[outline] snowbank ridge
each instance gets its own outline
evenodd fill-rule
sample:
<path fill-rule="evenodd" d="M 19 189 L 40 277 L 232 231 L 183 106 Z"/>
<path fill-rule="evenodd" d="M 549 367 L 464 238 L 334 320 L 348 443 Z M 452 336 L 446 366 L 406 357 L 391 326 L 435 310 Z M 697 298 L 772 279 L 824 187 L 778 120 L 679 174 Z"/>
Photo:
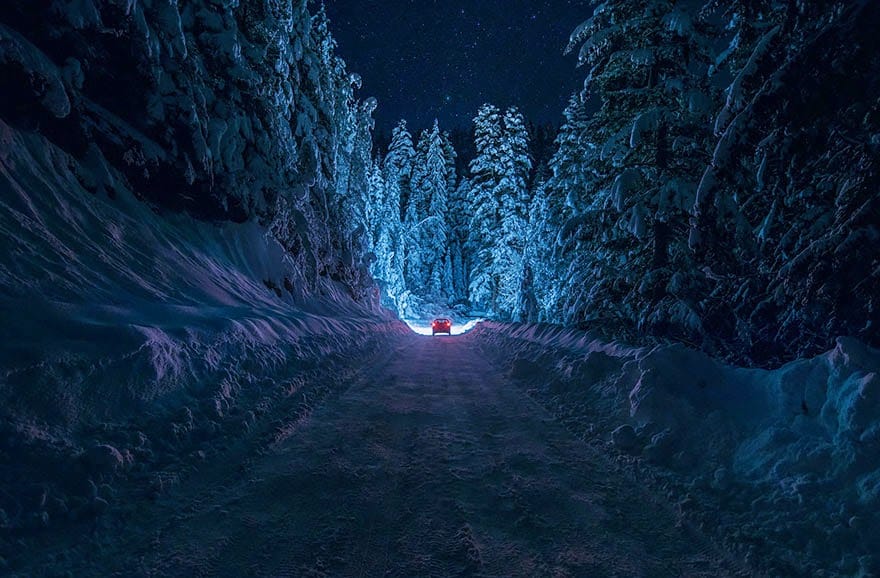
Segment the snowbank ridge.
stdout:
<path fill-rule="evenodd" d="M 640 464 L 635 471 L 653 480 L 658 490 L 666 490 L 686 519 L 716 531 L 720 538 L 769 575 L 806 575 L 847 576 L 876 574 L 880 547 L 880 465 L 877 458 L 880 453 L 880 352 L 850 338 L 839 338 L 835 349 L 813 358 L 795 361 L 774 370 L 746 369 L 723 364 L 698 351 L 677 345 L 637 348 L 599 341 L 584 332 L 549 326 L 508 326 L 487 322 L 474 330 L 504 353 L 513 378 L 528 388 L 529 393 L 580 434 L 616 449 L 625 463 Z"/>
<path fill-rule="evenodd" d="M 81 179 L 95 176 L 93 171 L 40 136 L 19 132 L 0 121 L 0 294 L 0 470 L 0 537 L 91 518 L 113 506 L 117 479 L 141 480 L 140 486 L 160 491 L 199 454 L 203 460 L 241 431 L 275 427 L 259 423 L 268 406 L 288 404 L 292 415 L 307 414 L 329 392 L 315 376 L 337 372 L 339 383 L 345 382 L 340 366 L 355 365 L 352 359 L 368 360 L 395 337 L 408 334 L 408 328 L 375 305 L 355 303 L 347 286 L 328 279 L 312 287 L 273 236 L 257 224 L 211 224 L 180 215 L 160 215 L 121 188 L 114 199 L 85 191 Z"/>

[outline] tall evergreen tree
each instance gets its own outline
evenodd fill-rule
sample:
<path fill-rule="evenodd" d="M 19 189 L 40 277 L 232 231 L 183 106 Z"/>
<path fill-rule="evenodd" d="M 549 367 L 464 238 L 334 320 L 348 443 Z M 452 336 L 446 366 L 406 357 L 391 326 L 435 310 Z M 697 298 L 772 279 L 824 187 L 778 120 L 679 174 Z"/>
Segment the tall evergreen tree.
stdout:
<path fill-rule="evenodd" d="M 370 167 L 368 175 L 368 195 L 365 210 L 365 219 L 370 241 L 370 250 L 375 251 L 376 243 L 381 226 L 382 220 L 386 218 L 385 211 L 385 197 L 387 188 L 379 159 L 375 159 Z"/>
<path fill-rule="evenodd" d="M 433 128 L 427 135 L 427 145 L 425 153 L 422 177 L 419 183 L 422 197 L 427 201 L 427 208 L 421 223 L 427 292 L 432 297 L 436 299 L 448 295 L 450 277 L 448 255 L 447 215 L 448 209 L 448 188 L 449 176 L 446 155 L 447 145 L 439 128 L 439 123 L 435 120 Z"/>
<path fill-rule="evenodd" d="M 494 310 L 503 318 L 513 317 L 520 301 L 523 277 L 526 267 L 524 260 L 525 239 L 528 233 L 528 211 L 531 197 L 527 185 L 531 170 L 528 135 L 523 116 L 516 108 L 510 108 L 503 117 L 503 130 L 500 143 L 500 154 L 498 172 L 498 180 L 492 195 L 498 200 L 500 212 L 500 226 L 493 241 L 493 273 L 498 283 L 497 297 Z"/>
<path fill-rule="evenodd" d="M 414 169 L 416 162 L 416 153 L 413 143 L 413 139 L 405 120 L 401 120 L 393 131 L 392 139 L 384 164 L 387 182 L 395 183 L 399 191 L 399 211 L 401 224 L 396 241 L 397 251 L 396 256 L 403 271 L 403 285 L 411 289 L 421 270 L 421 251 L 417 225 L 419 221 L 413 191 Z"/>
<path fill-rule="evenodd" d="M 876 262 L 876 215 L 880 214 L 877 152 L 859 144 L 870 142 L 878 127 L 878 53 L 875 27 L 868 24 L 880 20 L 880 4 L 831 0 L 827 2 L 750 2 L 709 3 L 728 20 L 734 36 L 716 68 L 730 79 L 714 123 L 714 150 L 697 194 L 697 222 L 691 238 L 702 267 L 711 272 L 712 291 L 706 300 L 713 336 L 758 361 L 826 350 L 836 335 L 848 333 L 870 340 L 873 326 L 880 322 L 880 269 L 866 264 Z"/>
<path fill-rule="evenodd" d="M 346 219 L 346 230 L 350 233 L 366 236 L 370 228 L 369 215 L 371 170 L 373 166 L 372 147 L 372 131 L 375 125 L 372 115 L 377 105 L 376 99 L 370 97 L 359 106 L 352 142 L 352 149 L 347 182 L 347 191 L 339 196 L 342 204 L 341 213 Z"/>
<path fill-rule="evenodd" d="M 456 189 L 458 182 L 458 178 L 457 163 L 458 155 L 452 142 L 449 133 L 445 131 L 442 134 L 443 150 L 446 167 L 447 189 L 450 193 Z"/>
<path fill-rule="evenodd" d="M 556 321 L 562 318 L 559 306 L 561 295 L 561 281 L 562 275 L 560 254 L 557 248 L 557 238 L 564 218 L 562 202 L 553 198 L 556 191 L 550 187 L 548 180 L 548 170 L 545 164 L 536 170 L 533 195 L 529 210 L 529 225 L 524 254 L 524 260 L 531 274 L 531 283 L 522 288 L 520 309 L 517 316 L 526 321 Z M 534 310 L 526 311 L 525 300 L 529 300 Z"/>
<path fill-rule="evenodd" d="M 386 180 L 392 180 L 398 184 L 400 191 L 400 219 L 404 217 L 410 194 L 410 189 L 415 153 L 412 135 L 408 130 L 406 120 L 401 120 L 393 131 L 391 143 L 383 164 Z"/>
<path fill-rule="evenodd" d="M 469 291 L 472 304 L 477 308 L 485 308 L 492 314 L 497 300 L 499 282 L 496 273 L 494 247 L 493 241 L 500 231 L 500 200 L 495 195 L 497 185 L 500 179 L 501 163 L 501 150 L 503 134 L 502 117 L 500 110 L 493 105 L 487 104 L 482 106 L 474 120 L 476 155 L 470 164 L 470 198 L 471 216 L 467 251 L 470 257 Z"/>
<path fill-rule="evenodd" d="M 470 180 L 463 178 L 451 193 L 447 222 L 450 230 L 449 237 L 452 284 L 453 289 L 452 294 L 453 300 L 460 302 L 468 300 L 469 272 L 469 261 L 467 249 L 470 208 L 469 204 L 470 194 Z"/>
<path fill-rule="evenodd" d="M 584 207 L 591 197 L 583 193 L 594 188 L 595 173 L 590 167 L 596 148 L 591 139 L 591 127 L 586 102 L 576 93 L 570 99 L 564 113 L 565 120 L 556 137 L 556 150 L 546 167 L 540 167 L 535 176 L 534 196 L 530 213 L 530 237 L 534 258 L 531 262 L 534 275 L 534 284 L 540 319 L 547 321 L 564 320 L 563 307 L 566 280 L 571 281 L 572 273 L 566 263 L 573 261 L 573 255 L 588 252 L 579 244 L 587 239 L 587 231 L 599 228 L 594 224 L 588 225 L 590 212 Z M 577 221 L 570 220 L 575 210 L 581 218 Z M 588 276 L 578 281 L 588 283 Z M 569 226 L 563 230 L 563 224 L 569 222 Z M 584 271 L 585 276 L 591 273 Z"/>
<path fill-rule="evenodd" d="M 400 200 L 399 184 L 396 179 L 388 177 L 386 172 L 380 169 L 380 164 L 377 160 L 371 173 L 371 231 L 374 239 L 373 252 L 375 256 L 372 271 L 382 290 L 382 299 L 385 304 L 399 311 L 401 305 L 399 300 L 406 288 L 404 278 L 401 239 Z"/>
<path fill-rule="evenodd" d="M 580 227 L 584 210 L 603 211 L 602 220 L 613 220 L 613 228 L 591 232 L 594 242 L 587 253 L 604 254 L 611 266 L 606 269 L 606 284 L 583 296 L 581 267 L 574 268 L 568 286 L 578 296 L 569 313 L 573 322 L 604 314 L 645 332 L 691 336 L 701 330 L 692 281 L 699 278 L 686 243 L 697 186 L 695 176 L 706 163 L 707 121 L 711 103 L 706 77 L 708 43 L 689 3 L 660 0 L 610 1 L 598 5 L 593 16 L 574 31 L 568 50 L 580 47 L 579 62 L 591 67 L 585 90 L 599 96 L 603 103 L 593 123 L 595 138 L 601 146 L 591 165 L 597 187 L 589 192 L 597 198 L 581 197 L 572 204 L 580 206 L 574 218 Z"/>

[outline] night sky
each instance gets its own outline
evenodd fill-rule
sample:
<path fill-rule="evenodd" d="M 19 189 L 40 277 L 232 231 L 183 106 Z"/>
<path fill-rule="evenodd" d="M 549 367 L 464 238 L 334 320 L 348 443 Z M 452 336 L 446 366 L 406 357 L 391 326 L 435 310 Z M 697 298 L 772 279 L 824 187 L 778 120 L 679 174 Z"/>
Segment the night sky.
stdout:
<path fill-rule="evenodd" d="M 587 0 L 327 0 L 327 8 L 332 30 L 339 44 L 338 53 L 346 60 L 349 70 L 360 74 L 365 79 L 361 97 L 375 96 L 380 102 L 375 114 L 378 131 L 388 132 L 400 118 L 407 118 L 412 129 L 426 128 L 437 117 L 445 129 L 467 129 L 480 104 L 491 102 L 499 106 L 518 105 L 532 122 L 558 124 L 568 96 L 582 87 L 585 71 L 576 69 L 576 57 L 562 54 L 571 31 L 592 13 Z"/>

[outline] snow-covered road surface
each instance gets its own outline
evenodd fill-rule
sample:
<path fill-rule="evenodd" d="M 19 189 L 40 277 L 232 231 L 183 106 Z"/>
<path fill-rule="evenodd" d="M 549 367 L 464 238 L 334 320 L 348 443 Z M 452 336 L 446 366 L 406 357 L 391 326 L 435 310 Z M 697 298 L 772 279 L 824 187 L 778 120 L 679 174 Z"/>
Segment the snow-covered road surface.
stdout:
<path fill-rule="evenodd" d="M 479 332 L 457 337 L 400 336 L 393 346 L 350 375 L 340 373 L 324 403 L 305 416 L 270 415 L 275 436 L 254 429 L 153 503 L 131 504 L 123 526 L 101 539 L 102 547 L 74 565 L 75 575 L 252 576 L 723 576 L 736 575 L 735 566 L 700 535 L 678 524 L 670 506 L 641 487 L 615 474 L 609 458 L 572 436 L 507 377 L 505 369 L 491 365 L 481 350 Z"/>

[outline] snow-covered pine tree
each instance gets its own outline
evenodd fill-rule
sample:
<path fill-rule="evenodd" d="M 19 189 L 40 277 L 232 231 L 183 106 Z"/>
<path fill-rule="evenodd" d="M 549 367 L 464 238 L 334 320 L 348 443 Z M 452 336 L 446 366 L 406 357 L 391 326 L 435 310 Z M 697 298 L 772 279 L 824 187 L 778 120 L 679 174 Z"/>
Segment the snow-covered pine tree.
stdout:
<path fill-rule="evenodd" d="M 372 160 L 372 113 L 377 105 L 374 98 L 358 103 L 354 94 L 362 85 L 358 75 L 347 72 L 344 62 L 334 54 L 336 44 L 329 32 L 329 22 L 321 6 L 311 20 L 311 31 L 308 39 L 292 45 L 294 52 L 303 52 L 304 68 L 297 76 L 303 84 L 301 91 L 304 98 L 294 99 L 298 109 L 295 133 L 309 146 L 303 146 L 305 168 L 309 169 L 314 160 L 316 167 L 314 171 L 303 170 L 304 179 L 315 181 L 320 196 L 312 203 L 323 210 L 322 218 L 336 234 L 321 241 L 319 252 L 343 257 L 324 265 L 322 275 L 356 286 L 359 294 L 367 294 L 370 283 L 367 264 L 360 261 L 368 251 L 366 205 L 369 192 L 369 171 Z M 318 157 L 312 160 L 310 150 Z M 304 7 L 306 1 L 297 0 Z"/>
<path fill-rule="evenodd" d="M 593 128 L 590 122 L 591 116 L 588 112 L 586 102 L 577 94 L 572 94 L 563 114 L 565 120 L 556 138 L 556 149 L 548 164 L 549 172 L 548 185 L 554 193 L 549 196 L 558 200 L 554 207 L 558 209 L 557 214 L 561 217 L 564 209 L 583 211 L 582 201 L 586 198 L 586 192 L 595 189 L 597 173 L 591 166 L 596 153 L 597 146 L 592 134 Z"/>
<path fill-rule="evenodd" d="M 448 132 L 444 131 L 441 136 L 443 143 L 443 151 L 446 164 L 447 190 L 451 194 L 456 188 L 458 184 L 457 163 L 456 163 L 458 156 Z"/>
<path fill-rule="evenodd" d="M 592 200 L 576 199 L 574 203 L 591 207 L 576 209 L 575 226 L 585 210 L 598 210 L 615 225 L 594 239 L 593 251 L 605 253 L 612 266 L 606 269 L 607 284 L 583 296 L 584 287 L 574 284 L 581 274 L 571 277 L 568 289 L 579 294 L 569 312 L 573 322 L 607 314 L 643 332 L 693 337 L 702 330 L 693 284 L 699 278 L 686 243 L 697 184 L 694 179 L 704 164 L 711 100 L 706 79 L 708 43 L 696 15 L 697 2 L 674 2 L 670 0 L 611 0 L 597 5 L 594 15 L 573 32 L 568 51 L 580 46 L 579 63 L 591 67 L 584 91 L 597 94 L 603 103 L 594 120 L 594 139 L 602 145 L 591 166 L 598 187 Z"/>
<path fill-rule="evenodd" d="M 340 212 L 346 217 L 346 231 L 351 233 L 355 232 L 366 237 L 369 230 L 370 178 L 371 169 L 374 163 L 372 156 L 372 131 L 375 125 L 372 115 L 377 105 L 377 101 L 373 98 L 369 98 L 359 106 L 352 147 L 349 176 L 345 193 L 340 195 L 340 200 L 343 205 Z"/>
<path fill-rule="evenodd" d="M 689 243 L 702 267 L 707 272 L 710 291 L 706 298 L 705 322 L 711 327 L 716 344 L 706 343 L 707 348 L 714 350 L 720 347 L 748 347 L 750 329 L 741 317 L 733 312 L 739 305 L 737 295 L 761 295 L 769 281 L 759 265 L 758 253 L 761 240 L 774 225 L 777 205 L 775 191 L 761 190 L 757 183 L 758 171 L 753 155 L 758 137 L 748 146 L 741 125 L 748 115 L 742 113 L 749 107 L 751 98 L 777 67 L 778 62 L 785 59 L 785 36 L 782 32 L 784 7 L 770 0 L 732 0 L 728 2 L 709 0 L 703 11 L 704 18 L 728 23 L 726 28 L 731 36 L 728 45 L 715 59 L 709 72 L 717 78 L 727 75 L 731 78 L 723 92 L 719 109 L 712 123 L 715 139 L 709 147 L 715 150 L 699 184 Z M 752 224 L 747 215 L 749 211 L 761 222 Z"/>
<path fill-rule="evenodd" d="M 428 275 L 425 249 L 424 228 L 424 220 L 428 213 L 430 197 L 425 184 L 428 175 L 427 162 L 428 150 L 430 146 L 430 131 L 424 129 L 419 135 L 414 154 L 410 191 L 405 218 L 405 225 L 408 236 L 406 271 L 407 287 L 415 294 L 421 296 L 426 295 Z"/>
<path fill-rule="evenodd" d="M 333 250 L 341 257 L 331 273 L 333 278 L 354 287 L 358 287 L 365 296 L 369 291 L 372 281 L 368 259 L 370 255 L 370 240 L 368 208 L 370 200 L 370 169 L 372 165 L 372 131 L 375 125 L 372 116 L 378 102 L 373 98 L 369 98 L 357 106 L 356 119 L 358 120 L 351 131 L 351 153 L 346 164 L 348 168 L 345 190 L 338 193 L 336 199 L 337 228 L 344 234 Z"/>
<path fill-rule="evenodd" d="M 714 290 L 709 300 L 714 332 L 739 354 L 758 362 L 817 352 L 831 346 L 835 335 L 855 334 L 871 342 L 880 316 L 876 295 L 880 293 L 880 269 L 868 263 L 877 263 L 876 216 L 880 211 L 876 146 L 867 145 L 878 132 L 878 72 L 875 22 L 880 21 L 880 4 L 831 1 L 803 3 L 762 3 L 758 14 L 749 2 L 735 2 L 717 7 L 730 19 L 733 36 L 728 58 L 718 65 L 731 79 L 715 122 L 716 138 L 713 157 L 699 188 L 697 207 L 699 220 L 693 235 L 699 258 L 713 273 Z"/>
<path fill-rule="evenodd" d="M 549 260 L 535 269 L 535 278 L 545 319 L 570 323 L 606 324 L 610 321 L 619 327 L 635 316 L 635 308 L 626 299 L 615 279 L 620 274 L 621 260 L 608 244 L 618 221 L 617 213 L 608 210 L 607 194 L 601 193 L 605 176 L 601 170 L 601 148 L 596 141 L 601 137 L 602 127 L 587 112 L 586 95 L 573 95 L 564 113 L 566 119 L 557 138 L 557 150 L 550 162 L 551 175 L 542 193 L 543 200 L 536 210 L 542 222 L 536 243 L 549 248 L 545 254 Z"/>
<path fill-rule="evenodd" d="M 365 208 L 365 218 L 367 226 L 370 250 L 376 253 L 376 248 L 380 230 L 383 222 L 387 216 L 385 212 L 385 197 L 387 189 L 381 165 L 380 159 L 376 158 L 371 165 L 368 174 L 368 193 L 367 202 Z"/>
<path fill-rule="evenodd" d="M 400 191 L 398 183 L 393 181 L 386 181 L 385 216 L 383 229 L 389 237 L 392 253 L 387 266 L 385 280 L 388 293 L 400 309 L 400 298 L 406 290 L 406 286 L 404 273 L 405 269 L 405 254 L 403 224 L 400 218 Z"/>
<path fill-rule="evenodd" d="M 397 183 L 400 189 L 400 219 L 404 217 L 410 196 L 410 190 L 415 154 L 412 135 L 408 130 L 406 120 L 401 120 L 392 132 L 392 139 L 383 165 L 386 181 L 393 181 Z"/>
<path fill-rule="evenodd" d="M 447 235 L 446 245 L 449 264 L 449 283 L 445 284 L 447 297 L 453 302 L 462 302 L 467 300 L 467 292 L 464 253 L 469 210 L 467 205 L 466 188 L 460 188 L 464 183 L 464 179 L 459 180 L 457 165 L 458 155 L 448 133 L 444 131 L 442 135 L 444 157 L 446 164 L 447 196 L 448 209 L 445 220 Z"/>
<path fill-rule="evenodd" d="M 417 200 L 415 198 L 416 190 L 413 186 L 403 222 L 403 242 L 405 249 L 405 266 L 404 270 L 406 287 L 412 293 L 418 295 L 424 295 L 424 265 L 421 234 L 420 219 Z"/>
<path fill-rule="evenodd" d="M 403 273 L 402 247 L 400 246 L 401 232 L 400 207 L 400 191 L 398 180 L 381 167 L 388 165 L 376 159 L 370 173 L 370 200 L 368 211 L 374 258 L 371 269 L 374 278 L 380 286 L 382 303 L 386 306 L 400 311 L 400 298 L 406 290 Z"/>
<path fill-rule="evenodd" d="M 480 108 L 474 120 L 476 154 L 470 165 L 470 221 L 468 229 L 468 243 L 466 248 L 470 261 L 469 286 L 470 300 L 474 308 L 493 314 L 498 293 L 498 282 L 494 260 L 494 239 L 500 235 L 500 200 L 494 195 L 501 175 L 502 116 L 499 108 L 487 103 Z"/>
<path fill-rule="evenodd" d="M 530 287 L 523 287 L 524 294 L 521 298 L 519 317 L 529 321 L 557 321 L 562 319 L 560 307 L 562 271 L 560 269 L 560 255 L 556 245 L 557 238 L 563 222 L 563 203 L 558 198 L 554 199 L 554 192 L 550 187 L 548 181 L 549 170 L 545 164 L 537 168 L 534 182 L 532 199 L 529 210 L 529 224 L 524 253 L 524 261 L 531 273 Z M 527 317 L 523 315 L 523 297 L 534 296 L 534 311 Z"/>
<path fill-rule="evenodd" d="M 403 270 L 403 286 L 411 292 L 414 287 L 413 282 L 420 276 L 417 272 L 421 270 L 421 253 L 417 225 L 419 221 L 413 188 L 417 157 L 412 138 L 405 120 L 401 120 L 392 132 L 392 139 L 384 163 L 386 184 L 395 183 L 399 190 L 399 211 L 401 224 L 395 243 L 397 249 L 395 267 Z M 405 290 L 399 295 L 411 294 Z"/>
<path fill-rule="evenodd" d="M 405 218 L 410 192 L 415 152 L 411 135 L 408 130 L 406 120 L 401 120 L 393 131 L 388 152 L 383 162 L 383 167 L 386 190 L 386 200 L 387 222 L 391 223 L 393 255 L 386 277 L 387 290 L 393 297 L 398 309 L 401 313 L 408 307 L 403 302 L 407 293 L 405 275 L 407 251 L 411 248 Z"/>
<path fill-rule="evenodd" d="M 468 284 L 469 262 L 467 250 L 470 209 L 469 202 L 471 185 L 468 179 L 462 178 L 456 188 L 451 192 L 447 222 L 449 229 L 449 249 L 451 264 L 452 285 L 453 289 L 452 296 L 454 302 L 468 302 Z"/>
<path fill-rule="evenodd" d="M 588 238 L 589 214 L 583 207 L 589 198 L 588 193 L 596 188 L 593 182 L 595 175 L 590 166 L 596 148 L 590 137 L 589 113 L 585 102 L 576 93 L 570 99 L 564 113 L 565 120 L 556 137 L 556 150 L 545 167 L 539 167 L 535 177 L 534 196 L 530 213 L 530 244 L 533 248 L 531 264 L 534 278 L 533 282 L 541 320 L 555 322 L 564 321 L 562 301 L 565 296 L 564 285 L 566 280 L 576 286 L 595 284 L 586 269 L 578 269 L 581 278 L 571 278 L 567 265 L 580 249 L 576 239 Z M 562 236 L 563 226 L 571 217 L 576 208 L 581 220 L 570 222 L 579 225 Z"/>
<path fill-rule="evenodd" d="M 418 183 L 419 197 L 425 200 L 427 205 L 419 224 L 421 233 L 426 295 L 437 302 L 444 300 L 448 295 L 451 288 L 448 284 L 451 275 L 449 270 L 447 225 L 446 221 L 448 209 L 448 186 L 449 178 L 447 161 L 445 157 L 446 143 L 440 130 L 439 123 L 435 120 L 433 128 L 423 134 L 423 138 L 426 145 Z"/>
<path fill-rule="evenodd" d="M 523 275 L 526 269 L 523 258 L 528 226 L 528 209 L 531 201 L 528 186 L 528 181 L 532 167 L 529 152 L 528 132 L 522 114 L 515 108 L 509 108 L 504 115 L 502 136 L 500 144 L 499 178 L 492 195 L 499 201 L 500 217 L 500 230 L 493 242 L 493 276 L 498 280 L 497 295 L 494 309 L 497 315 L 507 320 L 513 317 L 520 301 Z"/>
<path fill-rule="evenodd" d="M 348 154 L 339 155 L 341 151 L 351 152 L 350 140 L 339 137 L 356 123 L 355 109 L 351 106 L 354 99 L 353 84 L 348 81 L 341 81 L 347 74 L 344 69 L 344 65 L 335 54 L 336 43 L 330 31 L 330 23 L 322 4 L 311 20 L 311 33 L 308 40 L 317 52 L 314 63 L 307 58 L 308 67 L 301 79 L 316 92 L 317 99 L 304 99 L 298 102 L 296 133 L 304 139 L 305 166 L 316 164 L 317 177 L 322 184 L 334 182 L 339 177 L 337 159 L 343 158 L 343 164 L 347 161 Z M 342 171 L 347 180 L 347 169 Z"/>

